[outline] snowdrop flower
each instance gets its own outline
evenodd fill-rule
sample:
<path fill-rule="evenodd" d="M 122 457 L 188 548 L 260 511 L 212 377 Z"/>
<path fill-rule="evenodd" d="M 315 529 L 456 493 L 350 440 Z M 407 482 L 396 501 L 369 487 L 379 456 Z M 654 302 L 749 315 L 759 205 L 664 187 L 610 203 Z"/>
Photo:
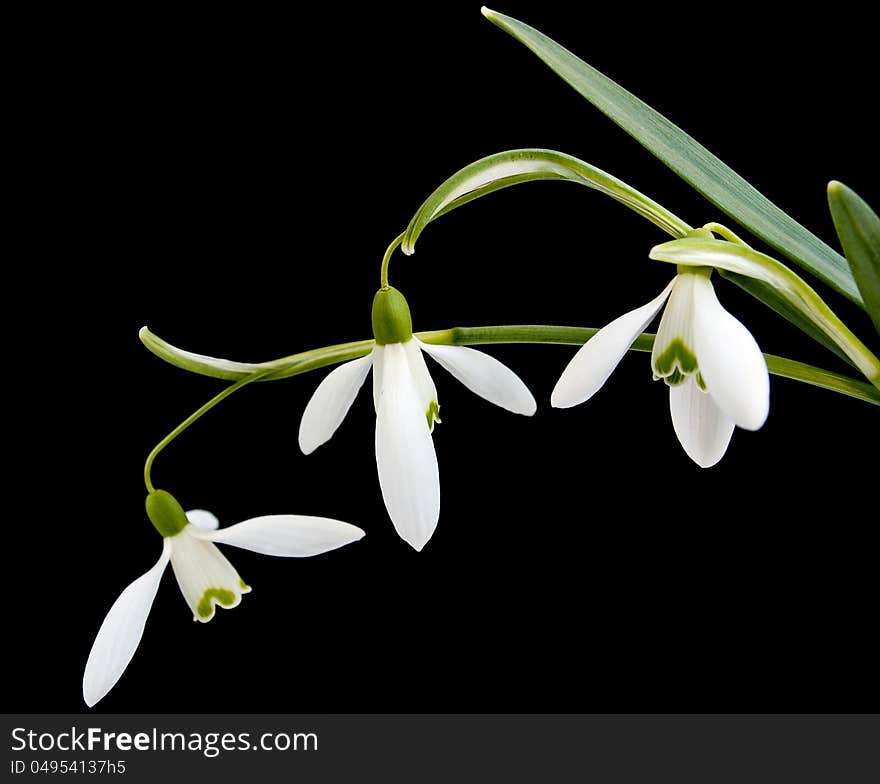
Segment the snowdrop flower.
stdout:
<path fill-rule="evenodd" d="M 510 369 L 489 355 L 466 347 L 426 344 L 414 337 L 408 304 L 400 292 L 390 286 L 377 291 L 373 304 L 372 321 L 376 344 L 370 355 L 337 366 L 319 385 L 304 411 L 299 432 L 299 445 L 307 455 L 329 439 L 339 426 L 372 367 L 374 403 L 377 415 L 375 437 L 376 459 L 381 490 L 388 513 L 399 535 L 415 549 L 420 551 L 431 537 L 439 519 L 440 497 L 438 464 L 431 435 L 435 423 L 440 421 L 437 391 L 423 357 L 427 354 L 476 394 L 501 407 L 518 414 L 531 415 L 536 411 L 536 402 L 524 383 Z"/>
<path fill-rule="evenodd" d="M 104 697 L 119 679 L 131 660 L 139 643 L 162 576 L 170 560 L 179 587 L 196 620 L 206 622 L 213 618 L 216 604 L 230 609 L 240 603 L 242 595 L 251 590 L 214 543 L 223 543 L 268 555 L 304 557 L 326 552 L 362 538 L 365 532 L 353 525 L 332 519 L 290 515 L 276 515 L 257 517 L 219 530 L 216 516 L 203 510 L 184 511 L 174 497 L 162 490 L 155 490 L 148 495 L 146 502 L 148 517 L 163 537 L 162 555 L 154 566 L 125 589 L 112 606 L 101 626 L 89 655 L 83 680 L 83 698 L 90 708 Z"/>
<path fill-rule="evenodd" d="M 671 414 L 674 430 L 686 453 L 701 467 L 711 467 L 723 457 L 735 426 L 755 431 L 763 425 L 769 410 L 769 376 L 765 360 L 752 334 L 719 304 L 710 280 L 711 268 L 689 267 L 679 273 L 656 299 L 611 321 L 580 348 L 564 371 L 552 393 L 551 402 L 554 407 L 567 408 L 584 402 L 600 389 L 634 341 L 666 303 L 652 351 L 652 364 L 655 380 L 661 378 L 669 385 Z"/>

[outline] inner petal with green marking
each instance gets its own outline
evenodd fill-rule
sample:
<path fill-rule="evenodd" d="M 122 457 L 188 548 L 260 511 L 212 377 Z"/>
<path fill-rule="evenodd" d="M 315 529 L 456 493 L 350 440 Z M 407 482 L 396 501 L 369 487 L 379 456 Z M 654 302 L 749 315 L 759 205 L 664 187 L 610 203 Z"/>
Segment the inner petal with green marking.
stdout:
<path fill-rule="evenodd" d="M 662 378 L 669 386 L 676 386 L 682 383 L 691 375 L 698 371 L 698 363 L 694 345 L 693 329 L 694 313 L 694 274 L 685 272 L 678 275 L 664 310 L 652 351 L 652 367 L 655 380 Z"/>
<path fill-rule="evenodd" d="M 695 373 L 698 369 L 697 359 L 695 354 L 691 348 L 685 344 L 681 338 L 675 338 L 657 358 L 653 360 L 654 379 L 663 378 L 669 386 L 677 385 L 685 381 L 688 375 Z"/>
<path fill-rule="evenodd" d="M 202 618 L 209 619 L 214 613 L 214 605 L 219 604 L 224 607 L 229 608 L 233 607 L 236 603 L 236 596 L 231 591 L 221 588 L 209 588 L 204 593 L 198 604 L 197 609 L 198 615 Z"/>
<path fill-rule="evenodd" d="M 171 563 L 179 586 L 193 613 L 194 620 L 206 622 L 213 618 L 216 605 L 226 608 L 236 607 L 240 602 L 242 594 L 251 590 L 226 558 L 213 543 L 192 536 L 185 528 L 180 535 L 170 540 L 172 544 Z"/>

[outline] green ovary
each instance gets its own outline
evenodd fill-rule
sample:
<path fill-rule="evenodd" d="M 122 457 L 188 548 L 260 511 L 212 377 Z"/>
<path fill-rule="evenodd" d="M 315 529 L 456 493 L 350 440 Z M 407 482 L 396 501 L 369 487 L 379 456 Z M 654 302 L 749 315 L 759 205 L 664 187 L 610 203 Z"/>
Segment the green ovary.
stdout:
<path fill-rule="evenodd" d="M 696 355 L 684 342 L 681 338 L 675 338 L 655 360 L 653 370 L 656 378 L 663 378 L 669 386 L 673 386 L 683 383 L 689 375 L 697 371 L 698 367 Z"/>
<path fill-rule="evenodd" d="M 203 594 L 198 604 L 197 609 L 198 615 L 203 618 L 210 618 L 214 612 L 212 600 L 224 607 L 228 608 L 234 605 L 236 598 L 234 593 L 228 589 L 214 588 L 209 588 Z"/>

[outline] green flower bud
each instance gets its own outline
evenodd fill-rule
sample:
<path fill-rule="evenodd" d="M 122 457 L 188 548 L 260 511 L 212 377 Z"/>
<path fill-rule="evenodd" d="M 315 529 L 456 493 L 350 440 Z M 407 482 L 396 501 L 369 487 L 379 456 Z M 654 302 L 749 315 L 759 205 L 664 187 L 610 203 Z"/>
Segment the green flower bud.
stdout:
<path fill-rule="evenodd" d="M 403 295 L 393 287 L 387 287 L 379 290 L 375 295 L 372 310 L 372 325 L 374 335 L 377 345 L 381 345 L 408 342 L 412 337 L 412 322 L 409 307 Z"/>
<path fill-rule="evenodd" d="M 163 490 L 154 490 L 147 495 L 146 502 L 146 511 L 150 520 L 158 532 L 164 537 L 172 537 L 177 535 L 189 524 L 183 509 L 176 499 L 169 493 Z"/>

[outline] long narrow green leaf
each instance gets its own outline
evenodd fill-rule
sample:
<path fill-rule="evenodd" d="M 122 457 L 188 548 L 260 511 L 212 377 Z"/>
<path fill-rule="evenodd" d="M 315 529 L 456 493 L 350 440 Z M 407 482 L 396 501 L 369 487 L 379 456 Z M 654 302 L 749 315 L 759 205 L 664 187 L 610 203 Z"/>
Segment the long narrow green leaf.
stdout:
<path fill-rule="evenodd" d="M 789 216 L 699 143 L 649 106 L 557 43 L 533 28 L 517 20 L 484 8 L 483 13 L 489 20 L 529 48 L 556 73 L 711 202 L 753 233 L 793 261 L 811 272 L 857 304 L 864 307 L 863 300 L 844 258 Z"/>
<path fill-rule="evenodd" d="M 828 184 L 828 199 L 834 225 L 854 277 L 876 329 L 880 334 L 880 218 L 856 193 L 840 182 L 833 181 Z"/>

